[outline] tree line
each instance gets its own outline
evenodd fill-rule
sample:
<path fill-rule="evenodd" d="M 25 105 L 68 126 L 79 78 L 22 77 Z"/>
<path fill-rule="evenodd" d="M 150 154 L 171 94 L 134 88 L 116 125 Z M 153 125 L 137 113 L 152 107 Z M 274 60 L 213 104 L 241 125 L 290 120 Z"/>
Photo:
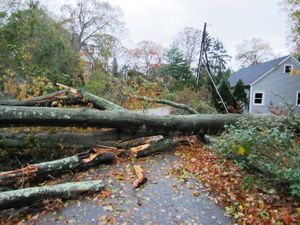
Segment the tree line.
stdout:
<path fill-rule="evenodd" d="M 148 40 L 139 41 L 134 48 L 129 48 L 123 43 L 127 32 L 123 17 L 123 12 L 119 7 L 100 0 L 79 0 L 74 4 L 66 4 L 62 6 L 60 17 L 55 17 L 40 1 L 34 0 L 25 1 L 7 0 L 0 0 L 0 68 L 1 80 L 0 87 L 3 93 L 14 95 L 25 90 L 28 95 L 38 95 L 42 93 L 38 86 L 47 91 L 52 90 L 57 82 L 78 87 L 84 85 L 85 80 L 91 75 L 92 71 L 103 71 L 118 78 L 123 77 L 141 75 L 147 77 L 159 77 L 172 84 L 173 89 L 181 89 L 186 86 L 194 88 L 198 88 L 195 82 L 195 77 L 201 42 L 202 30 L 192 27 L 186 27 L 174 37 L 171 45 L 167 48 Z M 219 99 L 216 95 L 212 82 L 208 77 L 208 73 L 212 74 L 212 79 L 217 85 L 226 103 L 236 108 L 238 103 L 247 101 L 243 90 L 243 85 L 240 81 L 236 90 L 230 90 L 227 80 L 232 71 L 226 63 L 231 59 L 222 42 L 217 38 L 207 34 L 204 43 L 204 65 L 206 69 L 202 69 L 200 87 L 204 87 L 211 94 L 214 105 L 222 111 Z M 237 60 L 244 66 L 257 64 L 273 56 L 271 47 L 265 42 L 259 39 L 253 38 L 241 44 L 238 48 Z M 294 6 L 299 6 L 299 0 L 284 0 L 284 6 L 291 20 L 291 32 L 295 52 L 299 51 L 299 10 Z M 23 84 L 18 86 L 8 85 L 17 83 Z"/>

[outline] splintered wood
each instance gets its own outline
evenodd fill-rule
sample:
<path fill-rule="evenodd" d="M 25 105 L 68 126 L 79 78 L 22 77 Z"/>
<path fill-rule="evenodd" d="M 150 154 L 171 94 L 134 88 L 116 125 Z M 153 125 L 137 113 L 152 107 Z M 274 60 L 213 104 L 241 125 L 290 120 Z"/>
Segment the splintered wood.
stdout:
<path fill-rule="evenodd" d="M 136 152 L 143 151 L 145 149 L 146 149 L 151 145 L 149 144 L 145 144 L 135 147 L 130 148 L 130 152 L 134 154 L 135 155 L 138 153 Z"/>
<path fill-rule="evenodd" d="M 93 148 L 87 156 L 87 157 L 82 160 L 84 164 L 85 163 L 88 163 L 92 161 L 97 157 L 100 155 L 107 153 L 114 153 L 112 154 L 117 155 L 124 150 L 120 149 L 118 149 L 114 147 L 106 146 L 101 146 L 98 148 Z"/>
<path fill-rule="evenodd" d="M 136 188 L 140 187 L 142 185 L 147 182 L 148 179 L 147 179 L 143 170 L 139 165 L 134 165 L 134 168 L 137 178 L 133 183 L 133 186 Z"/>

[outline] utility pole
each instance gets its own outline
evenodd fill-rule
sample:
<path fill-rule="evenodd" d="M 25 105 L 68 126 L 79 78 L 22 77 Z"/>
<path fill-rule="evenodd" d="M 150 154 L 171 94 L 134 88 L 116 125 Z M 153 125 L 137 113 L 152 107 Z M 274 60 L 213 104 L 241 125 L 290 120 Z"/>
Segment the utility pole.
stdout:
<path fill-rule="evenodd" d="M 200 78 L 200 74 L 202 66 L 203 60 L 202 61 L 204 50 L 205 42 L 206 32 L 206 28 L 207 24 L 205 21 L 204 26 L 202 36 L 200 52 L 199 57 L 197 72 L 196 83 L 198 86 Z M 212 83 L 220 99 L 227 114 L 229 113 L 229 112 L 225 103 L 220 93 L 216 84 L 213 79 L 212 75 L 207 67 L 207 65 L 204 65 L 205 68 Z"/>
<path fill-rule="evenodd" d="M 205 21 L 203 30 L 202 35 L 201 45 L 199 58 L 197 72 L 196 82 L 197 86 L 199 84 L 200 74 L 202 66 L 202 62 L 204 47 L 205 43 L 206 29 L 207 24 Z"/>
<path fill-rule="evenodd" d="M 209 71 L 209 70 L 205 64 L 205 68 L 212 83 L 220 99 L 225 110 L 228 115 L 229 113 L 229 112 L 225 103 L 220 93 L 216 84 L 213 79 L 212 75 Z"/>

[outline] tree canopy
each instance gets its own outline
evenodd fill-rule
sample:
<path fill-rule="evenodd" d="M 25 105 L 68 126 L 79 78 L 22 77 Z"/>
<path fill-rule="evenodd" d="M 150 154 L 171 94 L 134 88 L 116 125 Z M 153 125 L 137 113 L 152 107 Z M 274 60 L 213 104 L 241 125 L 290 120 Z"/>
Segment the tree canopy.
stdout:
<path fill-rule="evenodd" d="M 13 71 L 16 75 L 26 79 L 32 77 L 42 76 L 46 77 L 53 82 L 60 82 L 69 83 L 72 81 L 79 82 L 81 72 L 79 55 L 74 50 L 69 39 L 68 33 L 60 24 L 49 17 L 44 9 L 43 9 L 37 4 L 31 3 L 27 9 L 21 10 L 14 12 L 7 18 L 7 22 L 0 26 L 0 54 L 1 68 L 2 72 L 9 69 Z"/>
<path fill-rule="evenodd" d="M 266 42 L 261 39 L 257 38 L 251 38 L 253 39 L 243 41 L 241 44 L 237 45 L 237 52 L 236 59 L 240 64 L 241 67 L 246 67 L 258 64 L 271 59 L 274 57 L 274 53 L 270 45 Z"/>

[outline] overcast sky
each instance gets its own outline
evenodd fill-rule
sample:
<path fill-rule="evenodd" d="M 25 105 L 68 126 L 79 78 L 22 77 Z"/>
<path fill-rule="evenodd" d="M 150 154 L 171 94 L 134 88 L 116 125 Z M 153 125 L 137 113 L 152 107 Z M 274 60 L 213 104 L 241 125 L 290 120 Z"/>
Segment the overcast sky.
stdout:
<path fill-rule="evenodd" d="M 234 57 L 236 52 L 236 45 L 253 37 L 260 38 L 268 42 L 278 55 L 284 55 L 289 53 L 287 41 L 287 18 L 285 14 L 278 3 L 279 0 L 108 0 L 111 4 L 120 6 L 124 14 L 124 21 L 129 32 L 129 37 L 130 43 L 136 43 L 142 40 L 150 40 L 161 44 L 167 48 L 172 41 L 172 38 L 186 26 L 195 27 L 202 29 L 204 22 L 208 23 L 207 30 L 211 35 L 220 39 L 224 44 L 230 55 Z M 63 4 L 76 1 L 74 0 L 48 0 L 47 3 L 51 9 L 57 10 Z M 235 61 L 230 64 L 235 68 Z"/>

